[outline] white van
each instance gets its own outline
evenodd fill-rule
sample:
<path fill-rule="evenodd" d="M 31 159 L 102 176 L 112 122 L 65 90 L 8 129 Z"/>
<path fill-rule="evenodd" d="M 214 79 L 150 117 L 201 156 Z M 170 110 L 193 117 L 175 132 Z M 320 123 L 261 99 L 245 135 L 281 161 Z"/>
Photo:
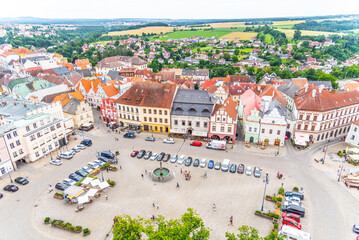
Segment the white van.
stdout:
<path fill-rule="evenodd" d="M 73 157 L 73 153 L 69 151 L 65 151 L 61 153 L 59 157 L 65 159 L 71 159 Z"/>
<path fill-rule="evenodd" d="M 230 160 L 228 159 L 224 159 L 222 165 L 222 169 L 221 167 L 222 171 L 228 172 L 227 171 L 229 170 Z"/>
<path fill-rule="evenodd" d="M 311 238 L 309 233 L 305 232 L 302 231 L 292 227 L 285 225 L 283 225 L 281 230 L 279 233 L 279 235 L 288 237 L 284 239 L 302 240 L 310 240 Z"/>
<path fill-rule="evenodd" d="M 94 169 L 99 168 L 99 165 L 93 162 L 88 162 L 88 165 L 87 165 L 89 168 Z"/>

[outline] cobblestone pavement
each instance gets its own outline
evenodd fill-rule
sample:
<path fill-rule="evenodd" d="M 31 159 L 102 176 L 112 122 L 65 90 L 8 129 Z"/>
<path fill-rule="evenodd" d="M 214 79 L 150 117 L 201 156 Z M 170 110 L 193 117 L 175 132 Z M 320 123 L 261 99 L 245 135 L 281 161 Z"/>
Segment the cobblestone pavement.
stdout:
<path fill-rule="evenodd" d="M 286 189 L 290 189 L 295 186 L 302 187 L 305 197 L 303 204 L 306 209 L 306 216 L 303 220 L 303 230 L 312 233 L 312 239 L 319 240 L 355 239 L 350 227 L 358 221 L 359 209 L 357 208 L 358 200 L 340 184 L 337 183 L 337 169 L 329 164 L 322 165 L 312 161 L 318 150 L 317 146 L 303 151 L 295 151 L 287 141 L 285 148 L 280 148 L 280 154 L 275 157 L 276 148 L 261 150 L 253 145 L 249 150 L 240 142 L 226 152 L 193 147 L 179 139 L 172 145 L 163 144 L 162 140 L 167 137 L 162 134 L 154 134 L 157 142 L 147 142 L 143 139 L 151 134 L 142 133 L 135 139 L 125 139 L 119 134 L 119 141 L 115 141 L 115 133 L 108 134 L 102 123 L 98 128 L 84 134 L 93 140 L 93 146 L 79 153 L 71 160 L 63 160 L 63 166 L 48 165 L 49 156 L 37 162 L 23 166 L 20 172 L 12 174 L 13 179 L 18 176 L 28 177 L 30 183 L 15 193 L 4 192 L 4 197 L 0 200 L 1 210 L 0 221 L 2 226 L 0 230 L 0 239 L 82 239 L 82 234 L 69 233 L 42 223 L 45 217 L 61 219 L 90 229 L 92 233 L 87 239 L 104 239 L 111 230 L 114 215 L 125 214 L 147 218 L 160 214 L 168 218 L 178 218 L 190 207 L 195 208 L 211 230 L 211 239 L 223 239 L 226 231 L 236 232 L 237 227 L 244 224 L 256 227 L 263 237 L 269 233 L 271 226 L 271 221 L 253 215 L 255 211 L 261 208 L 264 186 L 262 178 L 207 169 L 183 166 L 166 162 L 163 166 L 169 168 L 174 175 L 174 180 L 164 183 L 154 183 L 144 172 L 159 167 L 159 162 L 133 158 L 129 156 L 132 151 L 142 149 L 173 154 L 183 154 L 195 158 L 220 161 L 227 157 L 233 163 L 262 167 L 262 176 L 268 171 L 270 180 L 266 193 L 270 195 L 276 192 L 283 182 Z M 116 187 L 105 190 L 109 200 L 104 199 L 104 194 L 80 212 L 74 212 L 75 206 L 53 198 L 48 192 L 48 184 L 54 185 L 73 172 L 94 159 L 97 150 L 121 151 L 119 164 L 122 169 L 116 172 L 104 172 L 104 177 L 116 181 Z M 192 177 L 191 181 L 186 181 L 180 172 L 180 168 L 191 172 Z M 274 210 L 274 204 L 266 201 L 264 205 L 265 211 Z M 8 177 L 0 180 L 0 188 L 9 183 Z M 228 226 L 229 218 L 232 214 L 234 218 L 234 227 Z M 284 179 L 280 180 L 276 178 L 277 170 L 284 174 Z M 80 142 L 82 138 L 71 141 L 70 147 Z M 152 203 L 159 204 L 159 210 L 152 208 Z M 209 178 L 200 177 L 206 170 Z M 212 203 L 217 204 L 217 210 L 213 212 Z M 178 181 L 180 188 L 175 188 Z M 145 175 L 142 180 L 141 173 Z"/>

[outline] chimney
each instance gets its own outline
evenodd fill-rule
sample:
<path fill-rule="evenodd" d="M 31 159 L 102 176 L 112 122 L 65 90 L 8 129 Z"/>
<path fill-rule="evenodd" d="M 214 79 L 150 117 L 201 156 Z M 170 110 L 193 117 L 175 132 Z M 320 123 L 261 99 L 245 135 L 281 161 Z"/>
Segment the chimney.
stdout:
<path fill-rule="evenodd" d="M 91 79 L 91 88 L 93 89 L 94 88 L 93 85 L 93 81 Z"/>
<path fill-rule="evenodd" d="M 319 93 L 322 93 L 322 91 L 324 88 L 323 84 L 322 86 L 321 84 L 319 87 Z"/>
<path fill-rule="evenodd" d="M 305 88 L 305 92 L 309 91 L 308 90 L 308 86 L 306 84 Z"/>
<path fill-rule="evenodd" d="M 315 98 L 316 94 L 316 89 L 313 89 L 312 92 L 312 97 Z"/>
<path fill-rule="evenodd" d="M 16 106 L 16 104 L 18 103 L 14 102 L 14 106 Z"/>

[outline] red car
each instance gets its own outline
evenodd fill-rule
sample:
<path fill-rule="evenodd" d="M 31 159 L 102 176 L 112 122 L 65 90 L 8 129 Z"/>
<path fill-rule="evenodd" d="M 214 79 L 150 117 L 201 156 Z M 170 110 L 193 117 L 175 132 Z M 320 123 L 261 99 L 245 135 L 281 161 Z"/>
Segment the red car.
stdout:
<path fill-rule="evenodd" d="M 288 218 L 283 218 L 282 223 L 282 224 L 290 226 L 298 229 L 301 230 L 302 227 L 300 223 L 296 222 L 294 219 Z"/>
<path fill-rule="evenodd" d="M 140 152 L 136 150 L 131 153 L 131 157 L 134 157 Z"/>
<path fill-rule="evenodd" d="M 200 146 L 198 147 L 202 146 L 202 142 L 198 141 L 194 141 L 193 143 L 192 141 L 190 145 L 193 146 Z"/>
<path fill-rule="evenodd" d="M 300 223 L 300 217 L 299 215 L 287 212 L 284 212 L 282 215 L 283 220 L 285 218 L 290 218 L 294 220 L 299 223 Z"/>

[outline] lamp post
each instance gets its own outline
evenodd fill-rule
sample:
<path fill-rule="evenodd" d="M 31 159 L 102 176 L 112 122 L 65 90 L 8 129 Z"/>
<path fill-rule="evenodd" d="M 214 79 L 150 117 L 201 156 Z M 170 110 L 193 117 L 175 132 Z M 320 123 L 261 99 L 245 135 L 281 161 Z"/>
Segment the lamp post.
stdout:
<path fill-rule="evenodd" d="M 13 169 L 8 168 L 8 173 L 10 180 L 11 183 L 13 183 L 13 181 L 11 177 L 11 170 Z"/>
<path fill-rule="evenodd" d="M 266 190 L 266 185 L 269 184 L 268 172 L 267 171 L 265 179 L 263 181 L 265 184 L 264 193 L 262 202 L 261 211 L 263 212 L 264 203 Z"/>
<path fill-rule="evenodd" d="M 324 164 L 325 159 L 328 147 L 328 140 L 327 143 L 324 147 L 325 151 L 323 159 L 322 164 Z"/>
<path fill-rule="evenodd" d="M 339 174 L 337 182 L 340 182 L 340 180 L 343 168 L 344 162 L 342 162 L 341 168 Z M 346 161 L 346 157 L 345 155 L 345 160 L 343 161 Z"/>

